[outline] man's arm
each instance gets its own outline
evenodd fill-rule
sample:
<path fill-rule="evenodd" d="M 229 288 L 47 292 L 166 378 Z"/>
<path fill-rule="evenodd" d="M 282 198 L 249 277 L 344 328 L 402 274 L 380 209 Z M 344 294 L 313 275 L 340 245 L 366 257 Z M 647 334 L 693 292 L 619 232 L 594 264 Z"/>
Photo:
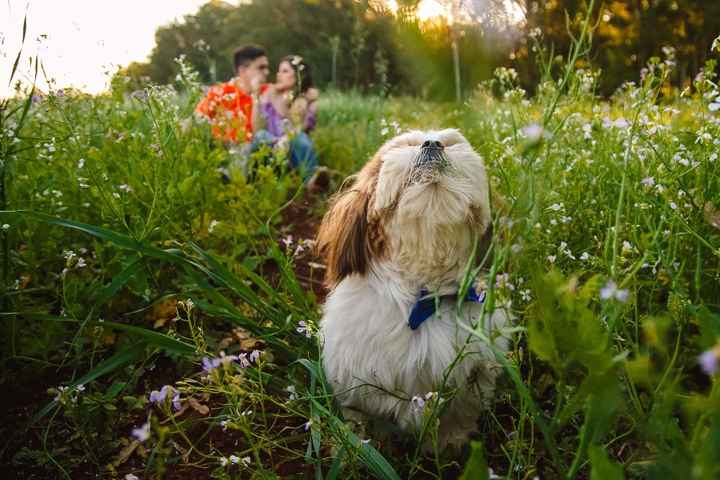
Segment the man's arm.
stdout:
<path fill-rule="evenodd" d="M 211 87 L 205 97 L 199 101 L 194 111 L 202 115 L 211 119 L 215 117 L 218 97 L 214 87 Z"/>
<path fill-rule="evenodd" d="M 269 101 L 269 96 L 272 92 L 273 88 L 272 84 L 258 85 L 256 89 L 250 93 L 252 100 L 252 121 L 251 119 L 253 133 L 266 128 L 266 122 L 261 110 L 261 106 L 262 102 Z"/>

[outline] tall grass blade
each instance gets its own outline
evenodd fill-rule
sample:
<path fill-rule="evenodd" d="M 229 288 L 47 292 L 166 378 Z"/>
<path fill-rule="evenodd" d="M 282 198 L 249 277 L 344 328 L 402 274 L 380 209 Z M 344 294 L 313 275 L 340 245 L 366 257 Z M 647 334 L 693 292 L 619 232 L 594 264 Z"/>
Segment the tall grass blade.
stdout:
<path fill-rule="evenodd" d="M 93 322 L 94 325 L 101 326 L 123 331 L 139 337 L 150 345 L 156 346 L 169 353 L 173 353 L 181 355 L 192 355 L 196 353 L 196 348 L 192 345 L 162 333 L 136 326 L 113 322 L 105 321 L 100 322 Z"/>
<path fill-rule="evenodd" d="M 11 85 L 21 58 L 25 37 L 26 39 L 27 27 L 27 14 L 25 14 L 23 22 L 23 26 L 22 33 L 20 50 L 19 50 L 13 65 L 10 76 L 8 82 L 8 86 Z"/>

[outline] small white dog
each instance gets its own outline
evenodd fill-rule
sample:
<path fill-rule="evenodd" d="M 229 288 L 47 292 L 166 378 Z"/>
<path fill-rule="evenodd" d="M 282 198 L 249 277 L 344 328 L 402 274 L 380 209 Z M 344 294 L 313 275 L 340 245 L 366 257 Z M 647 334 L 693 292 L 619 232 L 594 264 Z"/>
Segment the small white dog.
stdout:
<path fill-rule="evenodd" d="M 440 418 L 440 446 L 463 444 L 476 426 L 476 420 L 493 395 L 496 378 L 501 369 L 488 345 L 471 335 L 460 325 L 475 326 L 481 321 L 484 293 L 471 288 L 461 303 L 457 296 L 476 238 L 489 239 L 492 231 L 488 182 L 483 161 L 457 129 L 434 132 L 413 131 L 396 137 L 384 144 L 370 162 L 358 173 L 352 186 L 337 194 L 324 218 L 318 236 L 318 247 L 327 264 L 326 281 L 330 290 L 321 324 L 324 369 L 345 414 L 354 420 L 366 415 L 394 420 L 405 430 L 414 431 L 423 423 L 421 405 L 429 392 L 438 392 L 447 374 L 446 387 L 455 389 L 455 395 Z M 508 340 L 499 333 L 510 317 L 503 311 L 497 310 L 483 319 L 484 331 L 499 349 L 506 351 Z M 462 350 L 460 359 L 451 370 L 450 366 Z"/>

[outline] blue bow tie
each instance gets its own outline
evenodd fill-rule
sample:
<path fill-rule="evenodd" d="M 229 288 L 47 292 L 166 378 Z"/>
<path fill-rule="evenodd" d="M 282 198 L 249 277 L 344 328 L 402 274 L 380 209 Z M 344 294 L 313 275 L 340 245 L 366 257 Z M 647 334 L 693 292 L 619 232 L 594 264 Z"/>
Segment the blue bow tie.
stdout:
<path fill-rule="evenodd" d="M 440 300 L 447 298 L 457 300 L 457 294 L 442 295 L 438 297 L 430 296 L 428 290 L 422 289 L 420 293 L 420 297 L 413 307 L 408 323 L 411 329 L 415 330 L 426 320 L 436 312 L 436 297 Z M 468 302 L 482 303 L 485 299 L 485 290 L 478 293 L 472 285 L 468 289 L 463 301 Z"/>

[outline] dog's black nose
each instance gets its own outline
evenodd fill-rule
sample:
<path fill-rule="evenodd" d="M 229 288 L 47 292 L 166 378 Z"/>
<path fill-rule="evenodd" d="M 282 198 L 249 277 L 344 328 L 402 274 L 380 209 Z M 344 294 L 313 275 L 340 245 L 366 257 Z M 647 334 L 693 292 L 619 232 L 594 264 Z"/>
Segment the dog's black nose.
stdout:
<path fill-rule="evenodd" d="M 439 149 L 443 149 L 444 148 L 443 144 L 439 141 L 435 140 L 427 140 L 425 141 L 424 141 L 421 147 L 424 149 L 427 148 Z"/>

